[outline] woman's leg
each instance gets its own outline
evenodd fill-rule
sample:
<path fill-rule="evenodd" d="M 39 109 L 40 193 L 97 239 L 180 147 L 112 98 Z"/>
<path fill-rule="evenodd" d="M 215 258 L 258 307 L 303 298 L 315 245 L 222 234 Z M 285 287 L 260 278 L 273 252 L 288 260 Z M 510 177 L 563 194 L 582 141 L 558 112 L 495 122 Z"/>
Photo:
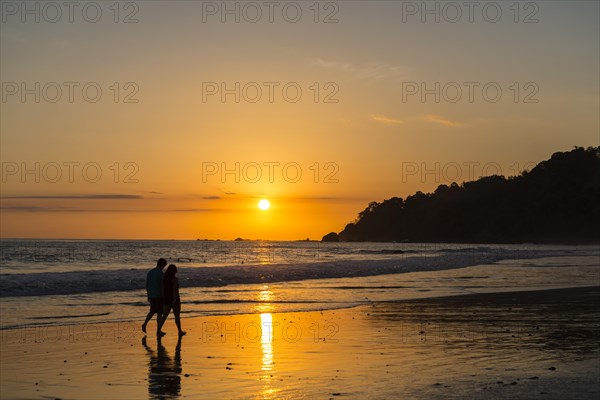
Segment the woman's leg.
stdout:
<path fill-rule="evenodd" d="M 180 317 L 181 305 L 179 301 L 177 301 L 177 302 L 173 307 L 173 311 L 175 318 L 175 322 L 178 329 L 180 335 L 184 335 L 186 333 L 182 330 L 181 326 Z"/>
<path fill-rule="evenodd" d="M 157 334 L 160 333 L 161 333 L 162 328 L 170 312 L 171 308 L 170 304 L 165 304 L 163 310 L 163 314 L 159 324 L 158 325 L 157 330 Z"/>

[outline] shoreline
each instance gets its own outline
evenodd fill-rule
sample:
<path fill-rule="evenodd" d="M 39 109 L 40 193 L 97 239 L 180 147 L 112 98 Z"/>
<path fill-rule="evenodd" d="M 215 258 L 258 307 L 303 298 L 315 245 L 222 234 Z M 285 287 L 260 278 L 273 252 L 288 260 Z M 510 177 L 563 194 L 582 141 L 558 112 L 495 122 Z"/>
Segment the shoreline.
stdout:
<path fill-rule="evenodd" d="M 270 284 L 317 279 L 365 278 L 403 273 L 441 271 L 493 264 L 506 261 L 569 257 L 592 257 L 597 255 L 597 250 L 592 254 L 577 254 L 563 250 L 522 249 L 513 250 L 488 248 L 484 250 L 473 248 L 466 251 L 444 251 L 439 254 L 423 255 L 409 252 L 392 258 L 323 260 L 313 261 L 300 261 L 291 263 L 253 264 L 234 264 L 222 267 L 183 264 L 178 267 L 187 284 L 186 288 L 216 288 L 239 284 Z M 118 269 L 84 269 L 77 271 L 18 273 L 4 273 L 0 282 L 0 298 L 13 297 L 31 297 L 53 295 L 77 295 L 118 292 L 131 292 L 145 289 L 144 273 L 149 269 L 133 268 L 120 268 Z M 26 287 L 28 291 L 24 293 L 17 288 Z M 375 264 L 367 269 L 366 264 Z"/>
<path fill-rule="evenodd" d="M 2 336 L 2 398 L 176 398 L 333 398 L 337 397 L 382 399 L 403 397 L 418 398 L 594 398 L 600 391 L 597 374 L 600 370 L 600 286 L 513 292 L 490 293 L 373 303 L 352 308 L 322 311 L 271 313 L 267 307 L 259 314 L 191 317 L 181 320 L 187 335 L 178 341 L 172 316 L 165 324 L 166 337 L 156 342 L 154 320 L 148 327 L 148 335 L 141 334 L 139 321 L 124 324 L 102 323 L 85 331 L 64 326 L 30 331 L 4 330 Z"/>
<path fill-rule="evenodd" d="M 524 293 L 530 293 L 584 289 L 600 287 L 600 282 L 588 285 L 566 286 L 539 289 L 525 288 L 521 290 L 498 291 L 467 293 L 461 293 L 449 295 L 445 294 L 437 295 L 433 294 L 413 299 L 383 300 L 370 301 L 357 304 L 352 304 L 345 306 L 332 306 L 329 308 L 324 308 L 305 310 L 277 311 L 272 311 L 271 314 L 299 313 L 322 312 L 326 311 L 345 310 L 369 306 L 381 303 L 402 303 L 435 301 L 466 297 L 473 299 L 484 298 L 487 296 L 497 297 L 494 295 L 518 295 Z M 143 319 L 144 313 L 142 312 L 139 319 L 127 318 L 104 321 L 91 322 L 87 321 L 80 322 L 74 321 L 61 324 L 48 323 L 44 324 L 41 323 L 24 326 L 12 326 L 6 327 L 0 326 L 0 332 L 7 331 L 25 329 L 31 329 L 55 327 L 57 326 L 62 327 L 85 325 L 135 323 L 139 320 Z M 183 311 L 181 315 L 181 321 L 197 318 L 244 316 L 261 315 L 261 311 L 245 312 L 237 312 L 201 315 L 196 315 L 186 316 L 185 301 L 182 304 Z M 71 316 L 46 317 L 53 320 L 71 318 L 76 318 Z M 86 317 L 95 315 L 80 315 L 79 317 Z M 22 298 L 27 296 L 19 296 Z"/>
<path fill-rule="evenodd" d="M 578 289 L 585 289 L 586 293 L 590 289 L 597 289 L 600 293 L 600 281 L 593 284 L 582 286 L 568 286 L 555 288 L 537 289 L 528 289 L 513 291 L 480 292 L 478 293 L 437 296 L 433 297 L 425 297 L 418 299 L 407 299 L 388 301 L 377 302 L 380 303 L 399 303 L 416 302 L 425 303 L 429 300 L 463 300 L 463 298 L 469 298 L 473 300 L 486 301 L 484 300 L 491 301 L 501 299 L 515 298 L 515 295 L 521 299 L 533 299 L 546 297 L 542 295 L 557 293 L 561 294 L 564 293 L 578 292 Z"/>
<path fill-rule="evenodd" d="M 469 241 L 462 242 L 450 241 L 438 241 L 434 242 L 420 241 L 369 241 L 365 240 L 359 241 L 324 241 L 321 239 L 312 239 L 307 241 L 306 239 L 247 239 L 240 240 L 232 239 L 178 239 L 116 238 L 57 238 L 20 237 L 0 237 L 0 241 L 6 240 L 9 241 L 99 241 L 116 242 L 120 241 L 127 242 L 137 241 L 146 242 L 243 242 L 270 242 L 293 243 L 302 243 L 339 244 L 369 243 L 380 244 L 413 244 L 450 245 L 454 244 L 459 245 L 491 245 L 495 244 L 502 245 L 538 245 L 561 246 L 587 246 L 600 245 L 599 241 L 591 242 L 573 242 L 569 241 L 563 242 L 536 242 L 528 241 L 524 242 L 498 241 L 473 242 Z"/>

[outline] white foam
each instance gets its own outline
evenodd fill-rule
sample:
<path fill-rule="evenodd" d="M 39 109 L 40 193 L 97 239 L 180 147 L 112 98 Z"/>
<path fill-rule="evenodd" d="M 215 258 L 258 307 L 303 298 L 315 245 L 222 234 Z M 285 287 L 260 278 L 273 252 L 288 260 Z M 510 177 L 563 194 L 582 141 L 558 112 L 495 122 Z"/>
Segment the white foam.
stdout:
<path fill-rule="evenodd" d="M 500 260 L 536 258 L 566 255 L 564 251 L 550 250 L 529 250 L 517 251 L 482 248 L 448 252 L 437 256 L 414 256 L 398 255 L 394 258 L 366 260 L 342 260 L 327 262 L 313 262 L 260 265 L 233 265 L 215 268 L 199 266 L 179 267 L 179 275 L 181 287 L 208 287 L 238 284 L 266 283 L 315 279 L 358 277 L 421 271 L 441 270 L 493 263 Z M 100 292 L 141 290 L 145 288 L 146 269 L 101 270 L 97 269 L 74 272 L 50 272 L 15 274 L 3 274 L 0 279 L 0 297 L 25 296 L 64 295 Z"/>

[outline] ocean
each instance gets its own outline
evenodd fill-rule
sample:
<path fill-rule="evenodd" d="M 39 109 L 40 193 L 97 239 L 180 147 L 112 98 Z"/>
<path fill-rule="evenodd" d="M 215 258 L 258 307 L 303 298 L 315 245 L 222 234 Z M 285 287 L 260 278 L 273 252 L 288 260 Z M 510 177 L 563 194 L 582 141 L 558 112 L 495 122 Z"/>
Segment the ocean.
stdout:
<path fill-rule="evenodd" d="M 1 239 L 0 247 L 0 329 L 123 321 L 143 321 L 148 306 L 145 294 L 145 276 L 160 256 L 177 265 L 182 297 L 182 317 L 212 315 L 320 310 L 351 307 L 376 301 L 387 301 L 475 293 L 600 285 L 600 248 L 596 246 L 442 244 L 416 243 L 339 243 L 260 241 L 137 241 L 115 240 L 41 240 Z"/>

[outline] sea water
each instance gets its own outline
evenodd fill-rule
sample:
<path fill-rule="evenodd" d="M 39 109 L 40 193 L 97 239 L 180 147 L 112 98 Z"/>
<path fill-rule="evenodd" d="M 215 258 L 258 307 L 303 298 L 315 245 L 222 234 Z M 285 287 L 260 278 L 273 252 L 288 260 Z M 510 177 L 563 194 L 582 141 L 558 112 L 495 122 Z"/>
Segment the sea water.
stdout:
<path fill-rule="evenodd" d="M 501 245 L 377 243 L 339 243 L 256 241 L 135 241 L 113 240 L 30 240 L 2 239 L 0 243 L 0 328 L 47 326 L 61 324 L 89 324 L 98 322 L 143 320 L 148 307 L 145 292 L 145 276 L 161 256 L 177 266 L 181 290 L 183 316 L 319 310 L 354 306 L 375 301 L 386 301 L 472 293 L 600 285 L 600 249 L 596 246 Z"/>

